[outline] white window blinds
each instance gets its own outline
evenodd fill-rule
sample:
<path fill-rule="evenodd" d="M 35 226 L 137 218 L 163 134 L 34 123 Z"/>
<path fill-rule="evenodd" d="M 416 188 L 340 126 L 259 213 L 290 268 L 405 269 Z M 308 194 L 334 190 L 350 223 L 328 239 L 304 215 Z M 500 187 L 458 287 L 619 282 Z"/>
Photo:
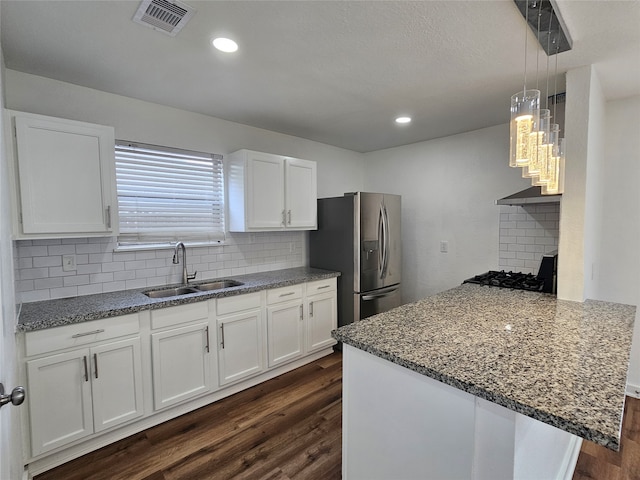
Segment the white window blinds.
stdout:
<path fill-rule="evenodd" d="M 122 246 L 145 244 L 164 244 L 178 241 L 198 243 L 224 240 L 224 192 L 222 155 L 217 155 L 122 141 L 116 141 L 115 156 L 120 235 L 117 242 Z"/>

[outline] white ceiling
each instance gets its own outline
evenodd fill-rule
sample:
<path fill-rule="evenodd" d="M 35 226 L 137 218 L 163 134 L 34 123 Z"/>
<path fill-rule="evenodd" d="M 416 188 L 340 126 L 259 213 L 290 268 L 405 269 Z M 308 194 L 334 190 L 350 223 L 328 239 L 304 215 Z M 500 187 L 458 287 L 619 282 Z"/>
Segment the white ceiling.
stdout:
<path fill-rule="evenodd" d="M 198 12 L 175 38 L 132 22 L 140 1 L 30 1 L 1 0 L 0 4 L 1 38 L 6 68 L 25 72 L 305 138 L 361 152 L 371 151 L 445 136 L 508 122 L 510 96 L 523 88 L 525 22 L 512 0 L 482 1 L 185 1 Z M 598 1 L 556 0 L 556 5 L 573 40 L 573 50 L 558 55 L 558 72 L 594 63 L 607 100 L 640 95 L 640 1 Z M 547 58 L 530 32 L 527 87 L 536 86 L 536 50 L 539 55 L 540 88 L 545 95 Z M 209 39 L 220 35 L 235 38 L 241 49 L 234 55 L 220 53 L 211 47 Z M 410 125 L 396 126 L 393 121 L 400 113 L 414 117 Z M 551 57 L 551 73 L 555 67 L 555 57 Z"/>

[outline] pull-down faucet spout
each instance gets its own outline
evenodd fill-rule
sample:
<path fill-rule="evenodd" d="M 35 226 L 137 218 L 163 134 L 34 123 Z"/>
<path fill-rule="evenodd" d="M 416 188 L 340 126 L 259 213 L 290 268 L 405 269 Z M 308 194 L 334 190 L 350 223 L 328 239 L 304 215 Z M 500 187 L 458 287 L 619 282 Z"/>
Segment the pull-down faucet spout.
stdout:
<path fill-rule="evenodd" d="M 182 274 L 182 284 L 184 285 L 188 284 L 189 280 L 196 279 L 197 271 L 190 275 L 187 272 L 186 248 L 183 242 L 177 242 L 174 249 L 173 264 L 180 264 L 178 255 L 180 247 L 182 250 L 182 267 L 183 265 Z"/>

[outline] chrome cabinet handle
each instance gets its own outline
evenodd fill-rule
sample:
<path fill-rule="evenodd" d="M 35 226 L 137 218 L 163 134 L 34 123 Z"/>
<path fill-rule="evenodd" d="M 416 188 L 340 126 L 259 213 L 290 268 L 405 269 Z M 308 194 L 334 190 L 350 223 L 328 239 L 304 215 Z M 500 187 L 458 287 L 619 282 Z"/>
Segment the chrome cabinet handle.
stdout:
<path fill-rule="evenodd" d="M 225 348 L 224 331 L 224 324 L 223 322 L 220 326 L 221 330 L 221 348 L 223 349 Z"/>
<path fill-rule="evenodd" d="M 319 287 L 318 286 L 317 290 L 328 288 L 332 285 L 324 285 Z"/>
<path fill-rule="evenodd" d="M 279 295 L 279 297 L 283 297 L 293 295 L 296 293 L 292 291 L 292 292 L 283 293 Z"/>
<path fill-rule="evenodd" d="M 70 338 L 76 338 L 93 335 L 97 334 L 102 333 L 106 330 L 103 329 L 98 329 L 93 331 L 82 333 L 75 334 Z"/>
<path fill-rule="evenodd" d="M 301 303 L 300 308 L 300 320 L 303 320 L 303 306 Z"/>
<path fill-rule="evenodd" d="M 111 206 L 107 206 L 106 211 L 106 225 L 107 229 L 111 229 Z"/>
<path fill-rule="evenodd" d="M 88 382 L 89 380 L 88 367 L 87 361 L 87 357 L 85 356 L 83 356 L 83 358 L 85 382 Z"/>
<path fill-rule="evenodd" d="M 98 366 L 97 355 L 98 354 L 94 353 L 94 358 L 95 374 L 95 378 L 98 379 Z"/>
<path fill-rule="evenodd" d="M 291 225 L 291 210 L 288 210 L 288 224 Z"/>
<path fill-rule="evenodd" d="M 206 344 L 205 347 L 207 353 L 209 353 L 210 349 L 209 340 L 209 327 L 208 325 L 205 329 Z"/>
<path fill-rule="evenodd" d="M 313 317 L 313 306 L 314 302 L 312 302 L 314 301 L 310 302 L 309 307 L 309 316 L 312 317 Z"/>

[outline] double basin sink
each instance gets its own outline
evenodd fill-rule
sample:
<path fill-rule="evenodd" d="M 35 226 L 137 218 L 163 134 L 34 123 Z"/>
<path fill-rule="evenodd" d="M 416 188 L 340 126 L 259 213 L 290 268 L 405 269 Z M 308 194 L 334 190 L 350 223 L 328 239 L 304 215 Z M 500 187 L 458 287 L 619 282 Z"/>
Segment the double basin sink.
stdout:
<path fill-rule="evenodd" d="M 226 280 L 220 280 L 194 285 L 185 285 L 173 288 L 161 288 L 144 292 L 145 295 L 151 298 L 161 298 L 179 296 L 195 293 L 198 293 L 211 291 L 244 285 L 243 283 L 238 281 L 225 279 Z"/>

